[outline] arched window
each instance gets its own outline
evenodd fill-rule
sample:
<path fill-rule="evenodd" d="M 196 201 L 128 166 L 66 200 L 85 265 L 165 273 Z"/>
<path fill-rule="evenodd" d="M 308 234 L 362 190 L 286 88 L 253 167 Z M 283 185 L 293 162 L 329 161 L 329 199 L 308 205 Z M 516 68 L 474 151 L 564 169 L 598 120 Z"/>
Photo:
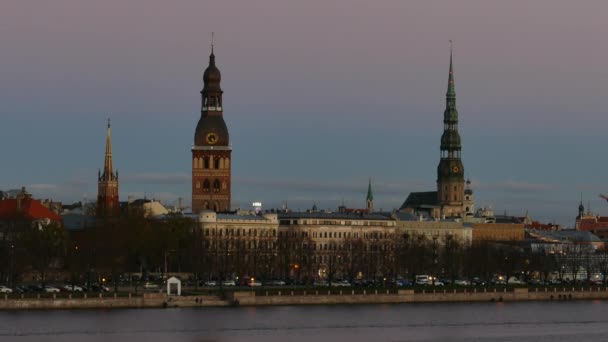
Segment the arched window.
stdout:
<path fill-rule="evenodd" d="M 215 192 L 219 192 L 220 190 L 220 181 L 217 179 L 216 179 L 213 184 L 213 191 Z"/>
<path fill-rule="evenodd" d="M 204 157 L 203 160 L 203 168 L 208 169 L 210 164 L 209 161 L 209 157 Z"/>
<path fill-rule="evenodd" d="M 213 163 L 214 170 L 215 169 L 219 169 L 220 167 L 220 159 L 218 158 L 214 158 Z"/>
<path fill-rule="evenodd" d="M 203 183 L 203 191 L 208 192 L 210 189 L 210 183 L 208 179 L 205 179 Z"/>

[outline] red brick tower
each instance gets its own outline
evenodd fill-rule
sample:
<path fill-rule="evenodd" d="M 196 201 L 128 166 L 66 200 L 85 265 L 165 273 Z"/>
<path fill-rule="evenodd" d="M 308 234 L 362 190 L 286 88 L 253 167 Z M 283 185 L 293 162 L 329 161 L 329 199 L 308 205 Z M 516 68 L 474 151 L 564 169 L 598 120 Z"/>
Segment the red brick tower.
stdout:
<path fill-rule="evenodd" d="M 228 130 L 223 117 L 223 92 L 220 87 L 221 75 L 215 64 L 215 58 L 212 45 L 212 50 L 209 59 L 209 65 L 204 72 L 203 78 L 204 86 L 201 92 L 202 98 L 201 117 L 196 128 L 192 150 L 192 213 L 198 213 L 203 210 L 228 211 L 231 207 L 231 149 Z"/>
<path fill-rule="evenodd" d="M 118 214 L 119 210 L 118 175 L 118 171 L 113 172 L 112 150 L 111 133 L 110 120 L 108 120 L 105 157 L 103 174 L 100 170 L 98 173 L 98 186 L 97 209 L 97 215 L 101 217 L 104 216 L 110 216 Z"/>

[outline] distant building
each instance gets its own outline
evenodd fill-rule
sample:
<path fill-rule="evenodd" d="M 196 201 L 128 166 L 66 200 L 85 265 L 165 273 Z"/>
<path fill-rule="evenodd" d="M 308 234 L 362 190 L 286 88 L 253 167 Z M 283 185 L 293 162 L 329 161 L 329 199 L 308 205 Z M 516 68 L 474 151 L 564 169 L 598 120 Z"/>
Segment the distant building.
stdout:
<path fill-rule="evenodd" d="M 366 214 L 374 212 L 374 198 L 372 189 L 371 178 L 368 184 L 368 188 L 366 198 L 366 208 L 348 208 L 343 204 L 337 208 L 339 213 L 348 214 L 352 213 L 359 214 Z M 314 212 L 318 211 L 315 204 L 312 211 Z"/>
<path fill-rule="evenodd" d="M 581 200 L 578 209 L 578 215 L 576 219 L 575 225 L 575 229 L 581 231 L 587 231 L 592 233 L 603 239 L 608 239 L 608 217 L 604 216 L 595 215 L 590 212 L 585 212 L 585 208 Z"/>
<path fill-rule="evenodd" d="M 599 237 L 588 231 L 580 231 L 572 229 L 567 229 L 555 231 L 527 229 L 526 231 L 529 236 L 535 240 L 531 242 L 531 249 L 534 251 L 543 251 L 547 253 L 559 253 L 566 252 L 572 249 L 572 246 L 579 246 L 581 251 L 591 252 L 605 248 L 605 244 Z"/>
<path fill-rule="evenodd" d="M 473 244 L 485 242 L 508 241 L 523 241 L 525 238 L 525 229 L 523 223 L 471 223 L 472 233 L 472 240 Z"/>
<path fill-rule="evenodd" d="M 57 214 L 43 205 L 39 200 L 33 199 L 31 194 L 24 188 L 13 198 L 9 198 L 0 200 L 0 232 L 4 237 L 13 232 L 19 231 L 31 227 L 41 229 L 52 223 L 62 224 L 62 218 Z"/>
<path fill-rule="evenodd" d="M 163 204 L 156 200 L 142 199 L 137 199 L 135 200 L 129 200 L 127 204 L 127 210 L 131 210 L 135 208 L 139 209 L 143 213 L 144 217 L 156 217 L 161 215 L 165 215 L 169 213 L 169 211 Z"/>
<path fill-rule="evenodd" d="M 98 172 L 98 185 L 97 208 L 97 216 L 101 217 L 118 215 L 120 210 L 119 205 L 119 186 L 118 171 L 114 172 L 112 156 L 112 148 L 111 133 L 110 120 L 108 119 L 104 167 L 103 173 Z"/>

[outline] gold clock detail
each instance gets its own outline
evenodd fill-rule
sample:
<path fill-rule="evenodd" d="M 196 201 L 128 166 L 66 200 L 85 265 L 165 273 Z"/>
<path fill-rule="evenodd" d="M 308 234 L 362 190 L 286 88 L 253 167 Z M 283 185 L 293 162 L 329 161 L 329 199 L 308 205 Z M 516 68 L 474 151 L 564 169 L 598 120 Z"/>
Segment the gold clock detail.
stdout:
<path fill-rule="evenodd" d="M 217 143 L 218 141 L 218 135 L 214 133 L 208 133 L 206 136 L 206 142 L 211 145 L 213 145 Z"/>
<path fill-rule="evenodd" d="M 458 166 L 454 166 L 452 170 L 454 174 L 455 173 L 458 173 L 459 171 L 459 170 Z"/>

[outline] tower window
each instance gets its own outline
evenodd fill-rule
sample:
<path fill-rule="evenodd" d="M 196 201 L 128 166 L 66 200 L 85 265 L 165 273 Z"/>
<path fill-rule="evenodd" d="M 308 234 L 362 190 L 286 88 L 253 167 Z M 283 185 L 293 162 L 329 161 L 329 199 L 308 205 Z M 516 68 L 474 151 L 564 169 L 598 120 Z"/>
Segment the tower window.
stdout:
<path fill-rule="evenodd" d="M 203 183 L 203 190 L 206 192 L 208 192 L 210 188 L 210 183 L 208 179 L 205 179 Z"/>
<path fill-rule="evenodd" d="M 209 157 L 204 157 L 204 166 L 202 166 L 206 169 L 210 168 L 209 167 Z"/>
<path fill-rule="evenodd" d="M 213 187 L 213 191 L 215 192 L 219 192 L 220 188 L 220 181 L 216 179 L 214 182 Z"/>
<path fill-rule="evenodd" d="M 219 158 L 215 158 L 217 159 L 214 159 L 214 169 L 219 169 L 220 167 L 220 162 Z"/>

